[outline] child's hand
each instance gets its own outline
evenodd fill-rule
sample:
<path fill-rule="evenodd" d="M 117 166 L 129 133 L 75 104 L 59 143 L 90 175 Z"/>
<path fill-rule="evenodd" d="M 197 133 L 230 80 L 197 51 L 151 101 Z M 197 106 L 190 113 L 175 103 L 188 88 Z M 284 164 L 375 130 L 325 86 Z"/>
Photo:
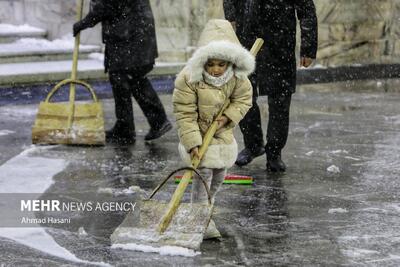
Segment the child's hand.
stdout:
<path fill-rule="evenodd" d="M 197 147 L 195 147 L 190 150 L 190 154 L 192 159 L 195 157 L 197 157 L 198 160 L 199 158 L 199 148 Z"/>
<path fill-rule="evenodd" d="M 222 115 L 220 119 L 216 120 L 218 121 L 218 130 L 220 129 L 227 124 L 229 120 L 226 116 Z"/>

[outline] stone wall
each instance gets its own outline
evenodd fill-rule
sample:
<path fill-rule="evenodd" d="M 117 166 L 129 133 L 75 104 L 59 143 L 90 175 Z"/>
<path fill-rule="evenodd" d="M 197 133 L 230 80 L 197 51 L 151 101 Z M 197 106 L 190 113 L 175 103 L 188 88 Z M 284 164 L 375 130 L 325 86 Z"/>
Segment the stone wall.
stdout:
<path fill-rule="evenodd" d="M 47 30 L 49 40 L 60 38 L 66 35 L 72 35 L 72 25 L 75 20 L 76 12 L 76 0 L 0 0 L 0 23 L 5 23 L 18 25 L 23 24 L 27 24 Z M 100 26 L 96 26 L 94 31 L 85 31 L 82 37 L 82 41 L 85 43 L 92 43 L 97 44 L 101 42 Z M 85 12 L 87 12 L 89 4 L 89 0 L 85 0 Z"/>
<path fill-rule="evenodd" d="M 398 63 L 400 58 L 400 0 L 315 0 L 319 21 L 319 44 L 318 63 L 327 66 L 349 65 L 371 63 Z M 151 0 L 156 21 L 157 35 L 161 61 L 185 61 L 191 54 L 205 22 L 210 18 L 223 18 L 222 0 Z M 0 0 L 0 23 L 22 24 L 26 23 L 35 26 L 43 28 L 48 30 L 50 39 L 58 38 L 70 33 L 74 19 L 75 7 L 75 0 Z M 84 32 L 82 39 L 84 43 L 100 43 L 100 27 L 96 26 L 94 30 Z M 86 0 L 86 13 L 89 0 Z"/>
<path fill-rule="evenodd" d="M 316 3 L 319 22 L 319 51 L 318 55 L 319 61 L 322 65 L 331 66 L 354 64 L 377 63 L 398 63 L 400 58 L 400 0 L 317 0 Z"/>

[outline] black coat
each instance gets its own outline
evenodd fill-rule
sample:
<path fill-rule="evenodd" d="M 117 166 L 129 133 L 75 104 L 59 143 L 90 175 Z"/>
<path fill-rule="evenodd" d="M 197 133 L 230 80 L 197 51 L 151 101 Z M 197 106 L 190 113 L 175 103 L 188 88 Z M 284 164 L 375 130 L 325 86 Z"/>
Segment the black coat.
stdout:
<path fill-rule="evenodd" d="M 155 59 L 158 55 L 157 48 L 154 19 L 149 0 L 91 0 L 91 6 L 90 11 L 86 17 L 82 20 L 84 27 L 92 27 L 101 21 L 102 25 L 102 37 L 105 44 L 105 69 L 112 71 L 122 71 L 146 65 L 154 64 Z"/>
<path fill-rule="evenodd" d="M 312 0 L 224 0 L 224 6 L 225 16 L 227 20 L 236 22 L 237 26 L 237 34 L 243 45 L 247 48 L 251 47 L 257 37 L 263 38 L 265 42 L 262 49 L 257 57 L 257 62 L 256 77 L 260 94 L 273 96 L 288 95 L 295 92 L 296 78 L 296 60 L 295 56 L 296 34 L 296 14 L 300 23 L 301 35 L 301 47 L 300 56 L 315 58 L 317 49 L 317 18 L 314 4 Z"/>

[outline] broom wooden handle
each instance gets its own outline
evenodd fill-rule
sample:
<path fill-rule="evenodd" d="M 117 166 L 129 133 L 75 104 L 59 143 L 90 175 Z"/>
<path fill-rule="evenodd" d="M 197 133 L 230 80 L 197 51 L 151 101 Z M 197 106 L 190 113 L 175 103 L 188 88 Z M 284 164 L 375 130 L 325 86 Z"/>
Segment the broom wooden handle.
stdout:
<path fill-rule="evenodd" d="M 79 32 L 75 37 L 74 44 L 73 59 L 71 75 L 71 80 L 74 81 L 77 79 L 78 57 L 79 57 L 80 33 Z M 76 90 L 75 83 L 71 83 L 70 86 L 69 98 L 70 112 L 68 119 L 68 129 L 70 130 L 72 126 L 75 109 L 75 100 Z M 77 8 L 76 20 L 79 21 L 82 19 L 84 0 L 76 0 Z"/>
<path fill-rule="evenodd" d="M 257 55 L 264 43 L 264 40 L 261 38 L 257 38 L 250 51 L 251 54 L 255 56 Z"/>
<path fill-rule="evenodd" d="M 185 190 L 193 174 L 193 171 L 186 171 L 183 176 L 174 193 L 169 203 L 167 208 L 167 212 L 163 215 L 157 228 L 157 231 L 161 234 L 167 229 L 176 211 L 179 206 Z M 223 113 L 230 102 L 228 99 L 224 104 L 216 118 L 207 131 L 203 139 L 203 143 L 199 150 L 199 158 L 193 158 L 192 161 L 193 168 L 197 168 L 209 145 L 217 129 L 218 125 L 218 120 L 223 114 Z M 263 44 L 263 39 L 258 38 L 255 42 L 250 51 L 254 57 L 257 54 Z"/>

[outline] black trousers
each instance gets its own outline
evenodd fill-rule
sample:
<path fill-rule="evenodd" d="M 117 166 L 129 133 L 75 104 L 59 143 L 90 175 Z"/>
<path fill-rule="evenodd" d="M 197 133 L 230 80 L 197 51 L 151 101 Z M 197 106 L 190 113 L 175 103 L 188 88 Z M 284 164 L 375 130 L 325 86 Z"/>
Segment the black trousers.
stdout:
<path fill-rule="evenodd" d="M 151 65 L 147 65 L 145 66 L 131 69 L 128 71 L 125 70 L 121 71 L 110 71 L 109 76 L 115 102 L 115 111 L 117 122 L 121 123 L 134 130 L 134 121 L 131 95 L 133 96 L 142 110 L 151 128 L 160 128 L 163 123 L 167 120 L 167 117 L 163 106 L 158 96 L 147 77 L 145 76 L 154 67 Z"/>
<path fill-rule="evenodd" d="M 269 114 L 267 132 L 267 143 L 265 147 L 267 155 L 267 157 L 272 159 L 277 157 L 286 144 L 288 136 L 289 124 L 289 116 L 291 100 L 291 94 L 287 95 L 277 96 L 268 96 L 268 102 Z M 241 130 L 244 138 L 244 146 L 254 152 L 258 148 L 264 146 L 260 109 L 257 103 L 257 93 L 255 93 L 253 97 L 253 105 L 243 119 L 239 124 Z M 257 85 L 253 83 L 254 92 L 256 91 Z"/>

